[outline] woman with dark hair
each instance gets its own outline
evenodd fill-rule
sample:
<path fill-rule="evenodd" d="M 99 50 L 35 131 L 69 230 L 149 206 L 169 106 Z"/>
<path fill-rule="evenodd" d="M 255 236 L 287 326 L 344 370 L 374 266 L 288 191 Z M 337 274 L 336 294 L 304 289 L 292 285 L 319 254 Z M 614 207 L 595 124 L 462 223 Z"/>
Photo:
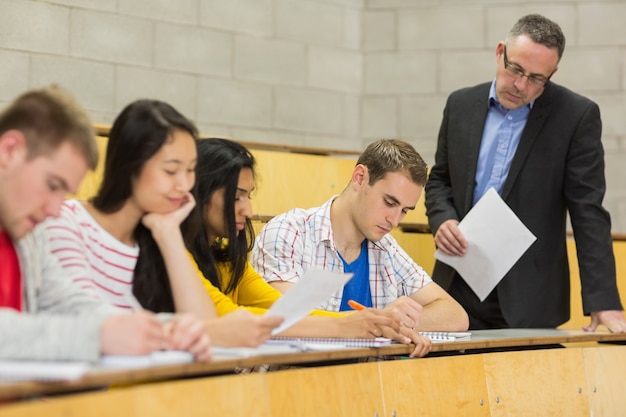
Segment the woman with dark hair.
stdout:
<path fill-rule="evenodd" d="M 203 225 L 192 241 L 187 242 L 199 270 L 204 277 L 204 284 L 213 301 L 220 316 L 242 308 L 257 314 L 263 314 L 282 294 L 265 282 L 248 261 L 248 253 L 252 248 L 254 233 L 250 219 L 252 215 L 251 195 L 255 187 L 255 161 L 253 155 L 242 145 L 231 140 L 214 138 L 198 140 L 197 182 L 194 192 L 197 202 L 196 210 L 202 215 Z M 350 313 L 341 313 L 316 310 L 309 316 L 282 332 L 280 336 L 321 337 L 360 337 L 371 338 L 381 328 L 385 328 L 385 335 L 409 344 L 411 340 L 397 332 L 400 324 L 394 314 L 380 310 L 366 309 Z"/>
<path fill-rule="evenodd" d="M 117 265 L 131 275 L 124 282 L 132 282 L 132 291 L 143 308 L 156 312 L 191 311 L 205 318 L 212 315 L 212 307 L 206 298 L 194 294 L 190 276 L 179 269 L 186 263 L 180 261 L 183 243 L 180 225 L 195 205 L 190 190 L 195 183 L 196 145 L 197 131 L 192 123 L 167 103 L 154 100 L 139 100 L 127 106 L 120 114 L 113 125 L 108 140 L 104 173 L 99 192 L 92 200 L 83 204 L 74 202 L 75 211 L 81 208 L 114 238 L 112 252 L 96 252 L 110 265 L 118 256 L 131 256 L 137 260 L 134 268 L 125 268 L 124 261 Z M 95 285 L 115 304 L 125 308 L 133 308 L 133 299 L 120 290 L 114 274 L 109 281 L 93 280 L 86 285 Z M 176 305 L 173 294 L 180 294 L 180 305 Z M 99 246 L 108 244 L 103 241 Z"/>
<path fill-rule="evenodd" d="M 190 247 L 196 261 L 205 278 L 215 287 L 222 289 L 225 294 L 230 294 L 236 291 L 245 273 L 250 271 L 248 260 L 248 254 L 252 248 L 255 234 L 251 221 L 252 211 L 250 200 L 255 181 L 254 175 L 255 163 L 254 157 L 243 145 L 229 140 L 216 138 L 199 140 L 197 144 L 198 156 L 200 164 L 197 169 L 197 182 L 194 193 L 199 199 L 198 210 L 201 214 L 204 225 L 198 231 Z M 228 266 L 229 274 L 218 271 L 220 267 Z"/>
<path fill-rule="evenodd" d="M 197 272 L 186 251 L 181 225 L 196 204 L 190 191 L 195 182 L 197 130 L 193 123 L 168 104 L 157 100 L 138 100 L 128 105 L 115 120 L 109 135 L 103 179 L 97 195 L 89 201 L 68 200 L 63 204 L 60 217 L 49 222 L 46 227 L 53 253 L 74 281 L 95 295 L 120 308 L 131 310 L 144 308 L 150 311 L 168 313 L 191 313 L 204 321 L 188 325 L 201 326 L 210 335 L 214 344 L 235 345 L 223 327 L 232 328 L 233 324 L 217 319 L 214 305 L 198 281 Z M 251 327 L 260 328 L 259 319 L 232 316 L 229 321 L 248 322 Z M 186 221 L 185 226 L 194 229 L 193 221 Z M 271 330 L 263 328 L 263 332 L 269 337 Z M 216 337 L 210 331 L 217 326 Z"/>

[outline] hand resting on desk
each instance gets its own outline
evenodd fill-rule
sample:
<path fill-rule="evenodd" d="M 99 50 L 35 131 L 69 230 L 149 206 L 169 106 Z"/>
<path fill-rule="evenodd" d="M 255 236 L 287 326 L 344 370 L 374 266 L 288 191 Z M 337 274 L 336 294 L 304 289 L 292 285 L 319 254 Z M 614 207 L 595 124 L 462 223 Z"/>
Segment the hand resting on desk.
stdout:
<path fill-rule="evenodd" d="M 216 346 L 229 347 L 257 347 L 271 337 L 272 330 L 280 325 L 285 320 L 281 317 L 273 316 L 262 316 L 251 313 L 242 308 L 216 319 L 210 319 L 206 321 L 206 329 L 211 339 L 211 343 Z"/>
<path fill-rule="evenodd" d="M 123 314 L 110 317 L 105 320 L 101 329 L 101 353 L 113 355 L 140 355 L 147 354 L 160 349 L 166 342 L 165 335 L 161 321 L 152 313 L 145 311 L 140 311 L 132 314 Z"/>
<path fill-rule="evenodd" d="M 178 314 L 170 321 L 165 324 L 166 344 L 161 348 L 169 350 L 187 351 L 193 354 L 197 362 L 206 362 L 211 359 L 210 344 L 209 336 L 207 335 L 204 322 L 189 314 Z"/>
<path fill-rule="evenodd" d="M 211 358 L 209 338 L 206 334 L 203 322 L 190 314 L 177 315 L 171 320 L 164 324 L 155 314 L 143 310 L 132 314 L 124 314 L 107 318 L 104 323 L 101 330 L 101 354 L 106 355 L 146 355 L 156 351 L 167 349 L 184 350 L 194 354 L 197 361 L 207 361 Z"/>
<path fill-rule="evenodd" d="M 626 333 L 626 323 L 623 311 L 617 310 L 609 310 L 605 311 L 591 312 L 591 323 L 587 326 L 583 326 L 583 330 L 590 332 L 594 332 L 601 323 L 606 326 L 611 333 Z"/>

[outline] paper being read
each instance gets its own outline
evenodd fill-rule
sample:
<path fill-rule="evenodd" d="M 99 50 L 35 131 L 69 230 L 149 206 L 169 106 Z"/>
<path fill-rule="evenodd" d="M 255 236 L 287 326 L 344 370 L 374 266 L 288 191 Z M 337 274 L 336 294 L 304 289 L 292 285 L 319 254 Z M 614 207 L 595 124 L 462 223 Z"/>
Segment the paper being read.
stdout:
<path fill-rule="evenodd" d="M 272 331 L 273 335 L 281 332 L 290 327 L 308 314 L 314 309 L 318 307 L 320 303 L 329 297 L 341 288 L 352 276 L 352 274 L 341 273 L 312 269 L 314 270 L 307 270 L 297 283 L 292 286 L 273 304 L 266 314 L 268 315 L 285 317 L 285 319 L 281 325 Z"/>
<path fill-rule="evenodd" d="M 463 219 L 459 224 L 459 228 L 468 242 L 468 249 L 464 256 L 450 256 L 445 254 L 438 249 L 434 254 L 437 259 L 453 267 L 463 278 L 482 302 L 504 276 L 536 239 L 536 238 L 525 226 L 501 198 L 494 188 L 490 188 Z"/>

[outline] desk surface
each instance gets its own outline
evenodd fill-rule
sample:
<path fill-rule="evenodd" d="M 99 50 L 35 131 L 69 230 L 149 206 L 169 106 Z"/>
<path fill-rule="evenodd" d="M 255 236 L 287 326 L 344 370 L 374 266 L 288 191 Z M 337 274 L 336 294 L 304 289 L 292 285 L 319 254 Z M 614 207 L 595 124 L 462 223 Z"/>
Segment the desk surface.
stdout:
<path fill-rule="evenodd" d="M 251 368 L 261 365 L 293 365 L 372 357 L 398 356 L 407 355 L 412 351 L 412 346 L 394 344 L 381 348 L 358 348 L 327 351 L 317 351 L 267 355 L 244 358 L 218 359 L 208 363 L 198 363 L 170 365 L 136 369 L 112 370 L 95 368 L 78 381 L 49 383 L 37 382 L 0 383 L 0 399 L 22 398 L 32 396 L 94 389 L 113 384 L 138 383 L 181 378 L 193 376 L 206 376 L 230 373 L 241 368 Z M 626 334 L 596 333 L 568 330 L 544 329 L 500 329 L 473 331 L 470 340 L 454 342 L 433 343 L 432 352 L 455 351 L 465 351 L 473 349 L 488 349 L 524 347 L 568 343 L 599 342 L 626 342 Z"/>

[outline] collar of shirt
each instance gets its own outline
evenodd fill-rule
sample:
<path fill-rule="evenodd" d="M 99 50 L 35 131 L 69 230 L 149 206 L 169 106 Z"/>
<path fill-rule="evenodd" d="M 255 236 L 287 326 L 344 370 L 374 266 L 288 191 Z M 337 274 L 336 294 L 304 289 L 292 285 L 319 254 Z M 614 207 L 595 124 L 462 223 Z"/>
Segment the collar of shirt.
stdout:
<path fill-rule="evenodd" d="M 330 215 L 330 211 L 332 203 L 339 195 L 334 195 L 326 202 L 321 206 L 314 210 L 313 215 L 316 218 L 314 222 L 315 226 L 314 230 L 315 236 L 316 243 L 324 243 L 338 253 L 334 243 L 333 233 Z M 368 240 L 368 249 L 377 249 L 386 251 L 387 247 L 386 243 L 387 235 L 385 235 L 379 242 L 375 242 Z"/>

